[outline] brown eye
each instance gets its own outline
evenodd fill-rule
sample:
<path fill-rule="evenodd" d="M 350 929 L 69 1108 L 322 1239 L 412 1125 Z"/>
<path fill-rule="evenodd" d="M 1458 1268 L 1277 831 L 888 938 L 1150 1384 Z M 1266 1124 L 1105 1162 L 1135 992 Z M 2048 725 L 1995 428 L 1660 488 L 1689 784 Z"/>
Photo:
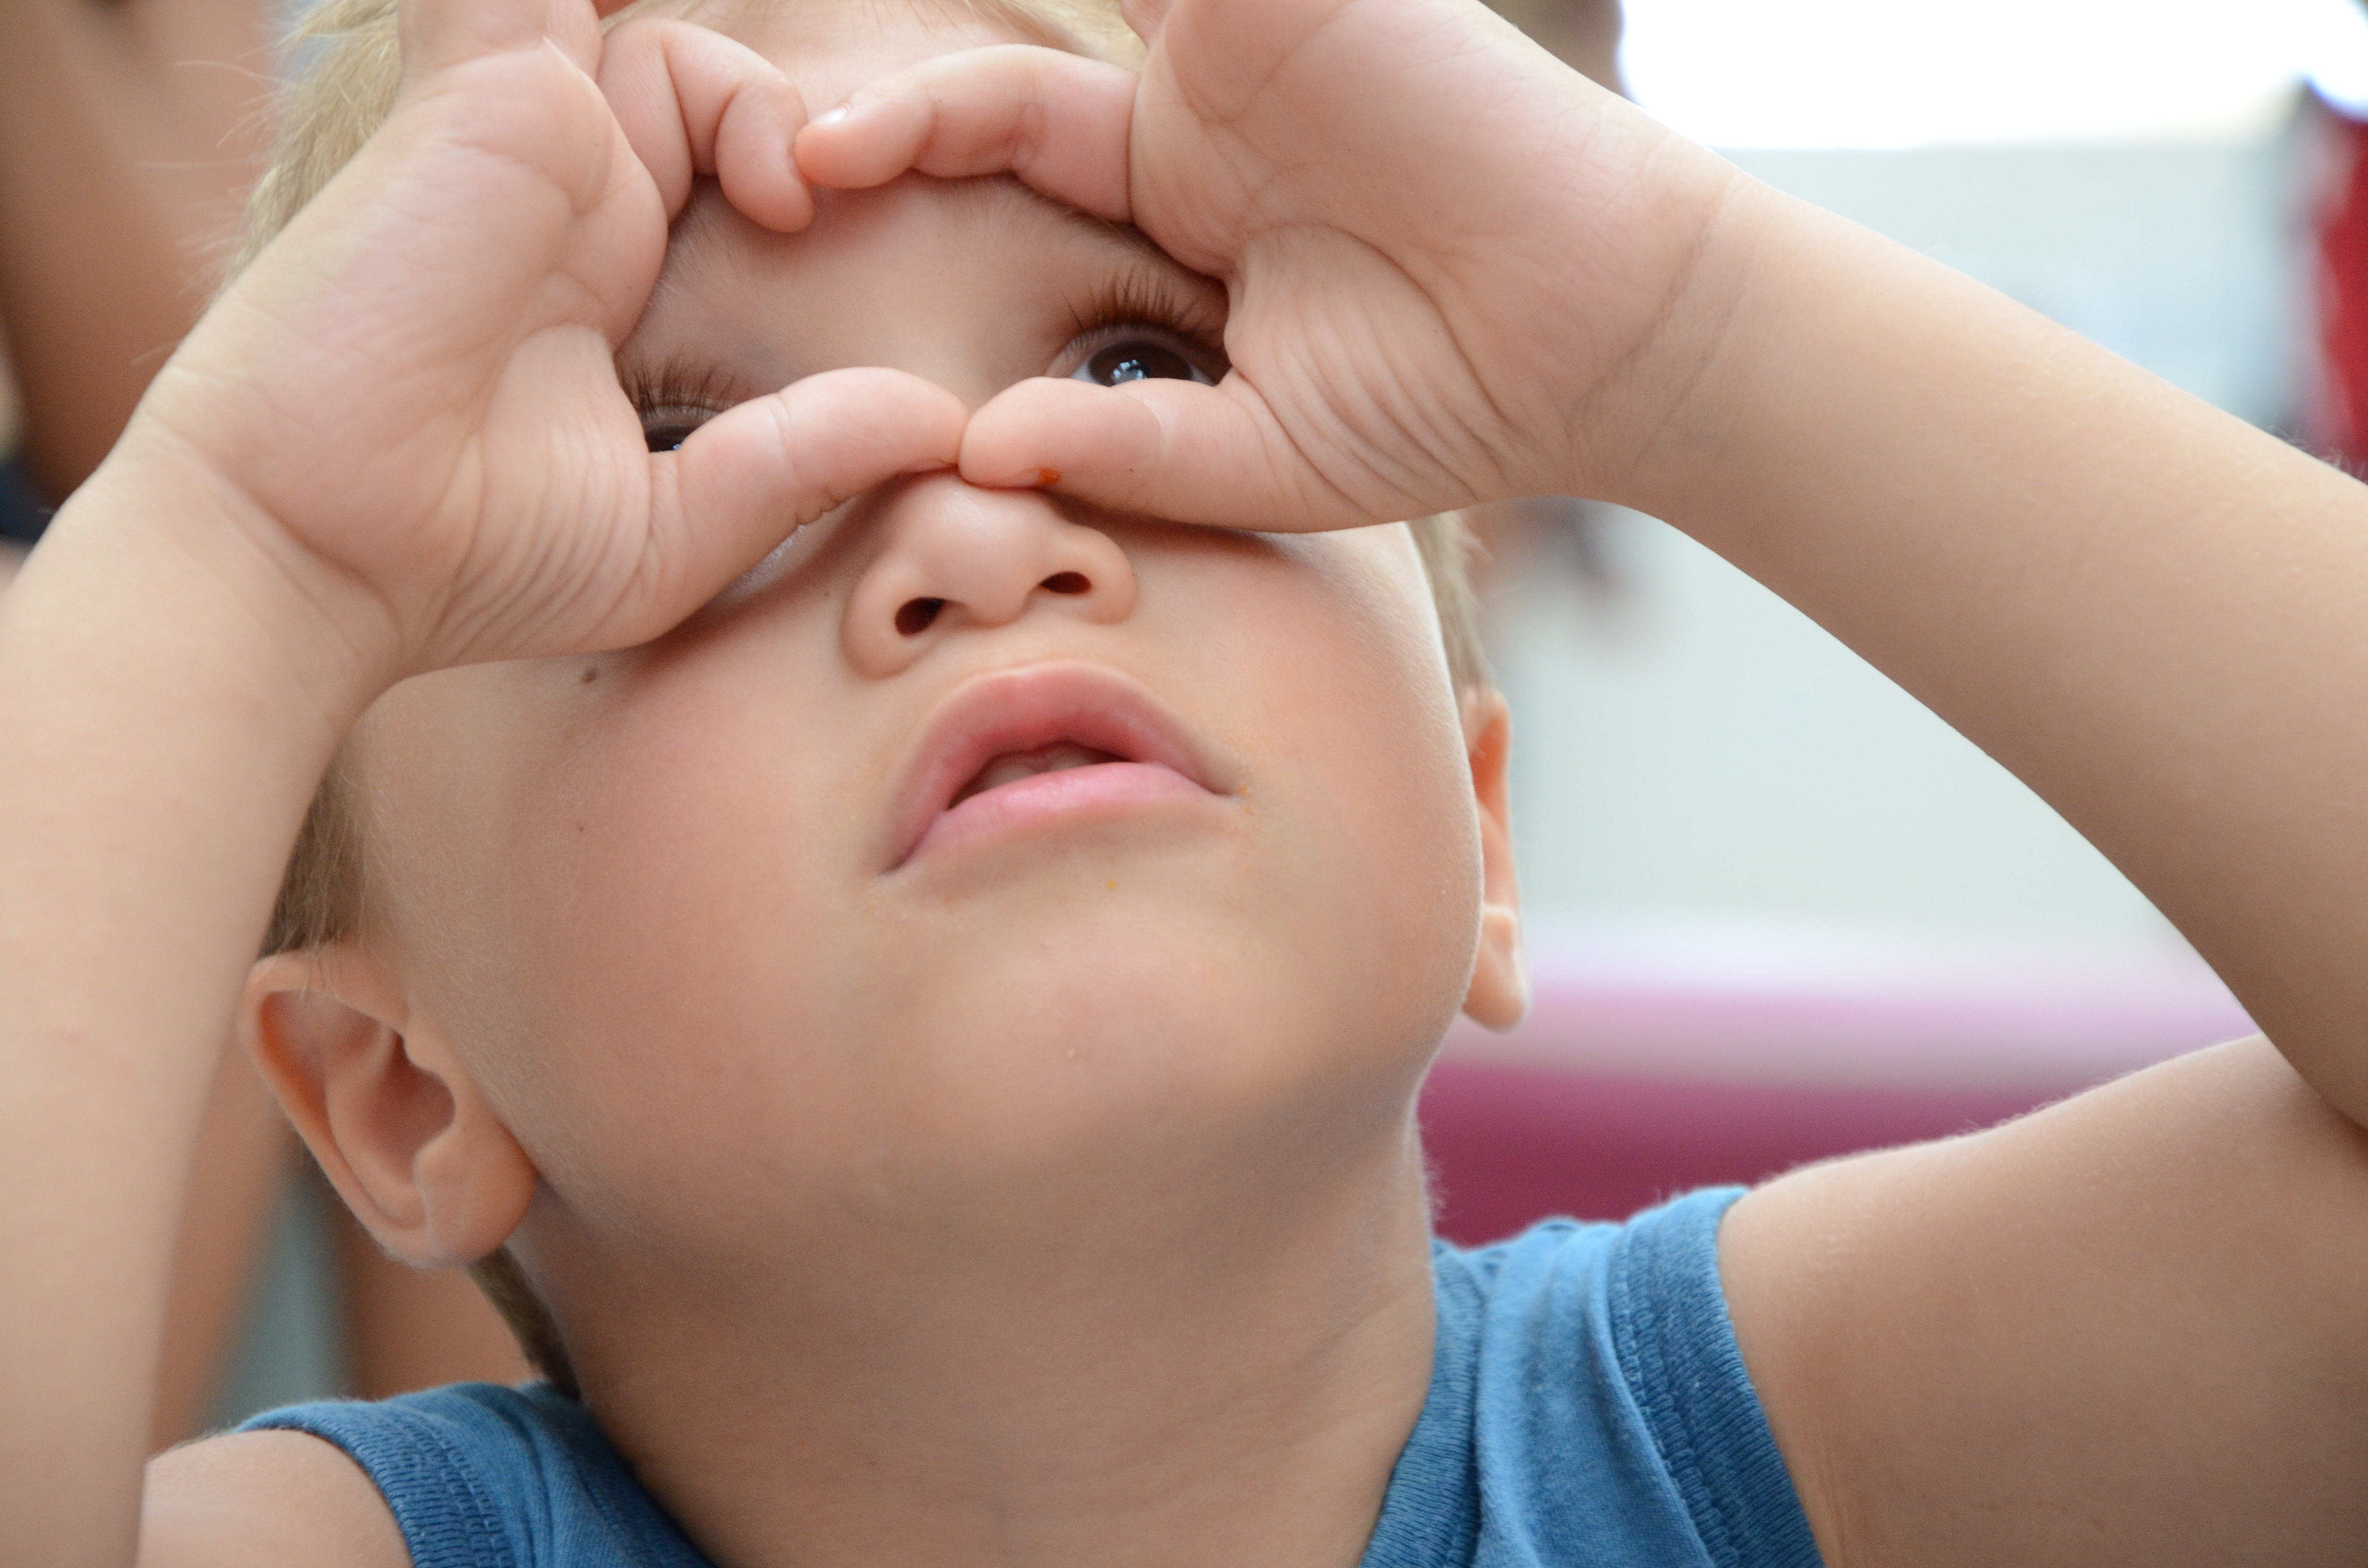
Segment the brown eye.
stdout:
<path fill-rule="evenodd" d="M 1109 387 L 1146 379 L 1180 379 L 1213 385 L 1212 379 L 1180 353 L 1155 341 L 1138 338 L 1114 342 L 1094 353 L 1071 377 Z"/>
<path fill-rule="evenodd" d="M 645 436 L 648 449 L 652 453 L 677 450 L 702 421 L 687 421 L 677 418 L 651 421 L 645 425 Z"/>

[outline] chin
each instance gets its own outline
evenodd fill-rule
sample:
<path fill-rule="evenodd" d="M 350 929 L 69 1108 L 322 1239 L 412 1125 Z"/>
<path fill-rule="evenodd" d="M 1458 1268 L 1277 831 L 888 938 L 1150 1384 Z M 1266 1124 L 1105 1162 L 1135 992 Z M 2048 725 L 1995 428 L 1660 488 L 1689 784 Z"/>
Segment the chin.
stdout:
<path fill-rule="evenodd" d="M 1267 918 L 1246 920 L 1238 902 L 1190 898 L 1188 889 L 1156 882 L 1133 893 L 1103 878 L 1057 909 L 1026 904 L 1006 910 L 994 936 L 944 949 L 882 1032 L 882 1061 L 902 1061 L 894 1081 L 900 1095 L 917 1080 L 929 1087 L 912 1101 L 911 1142 L 969 1163 L 966 1179 L 1034 1181 L 1194 1162 L 1220 1150 L 1236 1158 L 1292 1123 L 1399 1121 L 1460 998 L 1461 970 L 1450 964 L 1381 965 L 1292 919 L 1288 902 L 1273 901 Z"/>
<path fill-rule="evenodd" d="M 1270 1202 L 1274 1192 L 1316 1187 L 1308 1162 L 1349 1165 L 1401 1145 L 1415 1091 L 1467 984 L 1479 906 L 1476 877 L 1459 876 L 1452 841 L 1411 882 L 1440 890 L 1433 899 L 1384 896 L 1354 836 L 1223 828 L 1185 812 L 1169 821 L 1086 825 L 951 856 L 924 877 L 880 883 L 828 918 L 786 878 L 775 901 L 753 900 L 723 940 L 666 946 L 700 911 L 644 899 L 638 940 L 610 948 L 597 982 L 565 1004 L 641 1092 L 614 1138 L 666 1151 L 642 1176 L 686 1194 L 752 1186 L 779 1195 L 771 1221 L 717 1216 L 720 1226 L 978 1228 L 1087 1223 L 1088 1211 L 1150 1213 L 1181 1202 Z"/>

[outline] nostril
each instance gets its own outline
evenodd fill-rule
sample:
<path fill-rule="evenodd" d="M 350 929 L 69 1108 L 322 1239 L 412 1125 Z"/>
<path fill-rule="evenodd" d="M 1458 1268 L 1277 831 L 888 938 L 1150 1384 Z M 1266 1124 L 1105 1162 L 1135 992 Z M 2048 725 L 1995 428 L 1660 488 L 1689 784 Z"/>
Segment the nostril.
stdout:
<path fill-rule="evenodd" d="M 1074 571 L 1063 571 L 1044 579 L 1039 585 L 1044 590 L 1057 595 L 1073 596 L 1088 592 L 1092 585 L 1083 574 Z"/>
<path fill-rule="evenodd" d="M 928 629 L 945 607 L 947 601 L 940 597 L 921 597 L 906 601 L 897 611 L 894 619 L 897 630 L 903 636 L 916 636 Z"/>

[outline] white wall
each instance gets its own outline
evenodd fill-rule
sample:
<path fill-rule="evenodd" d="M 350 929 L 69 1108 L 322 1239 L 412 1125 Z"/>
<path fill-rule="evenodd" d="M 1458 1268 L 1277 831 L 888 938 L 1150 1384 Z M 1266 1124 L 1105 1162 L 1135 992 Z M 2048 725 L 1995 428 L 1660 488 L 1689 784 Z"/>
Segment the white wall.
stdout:
<path fill-rule="evenodd" d="M 1664 919 L 1743 916 L 1924 931 L 2013 932 L 2113 942 L 2169 940 L 2167 924 L 2123 879 L 2011 777 L 1804 618 L 1672 529 L 1631 513 L 1600 524 L 1619 595 L 1610 607 L 1592 606 L 1551 573 L 1497 600 L 1496 653 L 1517 718 L 1516 813 L 1527 900 L 1543 915 Z M 1945 260 L 2242 416 L 2274 426 L 2288 416 L 2299 327 L 2284 139 L 2271 135 L 2233 144 L 1736 153 L 1747 171 Z"/>

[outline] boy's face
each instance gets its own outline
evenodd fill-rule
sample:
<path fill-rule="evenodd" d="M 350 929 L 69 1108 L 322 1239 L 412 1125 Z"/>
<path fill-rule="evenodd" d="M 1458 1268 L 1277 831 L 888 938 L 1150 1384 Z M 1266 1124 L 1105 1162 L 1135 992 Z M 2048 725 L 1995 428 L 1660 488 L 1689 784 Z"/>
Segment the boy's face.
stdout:
<path fill-rule="evenodd" d="M 746 1258 L 749 1233 L 818 1241 L 830 1225 L 1004 1216 L 1048 1187 L 1103 1204 L 1210 1169 L 1273 1181 L 1324 1142 L 1395 1123 L 1471 976 L 1482 882 L 1474 785 L 1421 565 L 1405 528 L 1290 537 L 1184 528 L 928 475 L 887 487 L 804 530 L 710 608 L 656 644 L 612 655 L 461 669 L 410 682 L 381 702 L 359 743 L 376 868 L 370 914 L 408 993 L 412 1024 L 450 1038 L 557 1199 L 601 1230 L 659 1237 L 675 1267 Z M 1120 363 L 1220 373 L 1224 295 L 1132 237 L 1055 208 L 1010 183 L 905 180 L 874 192 L 825 194 L 811 230 L 773 235 L 704 192 L 677 226 L 664 278 L 621 361 L 666 432 L 806 373 L 883 364 L 931 378 L 976 405 L 1019 379 Z M 761 10 L 735 31 L 785 68 L 816 109 L 902 62 L 1009 37 L 976 20 L 841 4 Z"/>

